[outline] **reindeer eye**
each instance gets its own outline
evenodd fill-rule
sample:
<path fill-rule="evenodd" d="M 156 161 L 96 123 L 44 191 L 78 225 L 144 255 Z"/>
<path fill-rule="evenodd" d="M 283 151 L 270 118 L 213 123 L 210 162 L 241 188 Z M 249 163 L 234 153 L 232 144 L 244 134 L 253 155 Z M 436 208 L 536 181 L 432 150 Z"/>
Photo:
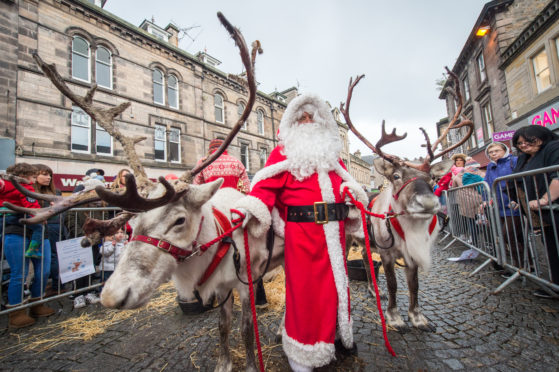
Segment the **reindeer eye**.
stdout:
<path fill-rule="evenodd" d="M 400 176 L 398 174 L 394 174 L 393 176 L 394 180 L 396 180 L 400 179 Z"/>
<path fill-rule="evenodd" d="M 185 223 L 186 219 L 184 217 L 180 217 L 182 218 L 178 218 L 175 222 L 174 225 L 176 226 L 183 225 Z"/>

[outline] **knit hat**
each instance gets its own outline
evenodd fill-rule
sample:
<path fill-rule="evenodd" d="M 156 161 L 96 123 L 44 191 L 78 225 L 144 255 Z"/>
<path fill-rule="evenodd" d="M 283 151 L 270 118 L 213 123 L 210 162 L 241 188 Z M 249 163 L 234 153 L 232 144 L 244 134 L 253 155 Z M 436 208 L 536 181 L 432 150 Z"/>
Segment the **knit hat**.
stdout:
<path fill-rule="evenodd" d="M 480 163 L 476 161 L 472 158 L 468 158 L 468 159 L 465 164 L 464 168 L 465 168 L 467 172 L 468 168 L 474 169 L 476 170 L 480 168 Z"/>
<path fill-rule="evenodd" d="M 224 141 L 221 139 L 214 139 L 210 142 L 208 150 L 211 152 L 213 152 L 217 150 L 223 143 Z"/>

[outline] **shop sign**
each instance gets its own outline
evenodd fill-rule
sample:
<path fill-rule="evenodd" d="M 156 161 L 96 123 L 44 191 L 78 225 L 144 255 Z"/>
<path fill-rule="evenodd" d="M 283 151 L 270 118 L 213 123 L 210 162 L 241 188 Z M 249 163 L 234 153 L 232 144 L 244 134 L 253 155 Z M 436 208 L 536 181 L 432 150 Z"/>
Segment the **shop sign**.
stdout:
<path fill-rule="evenodd" d="M 496 142 L 503 142 L 511 140 L 515 132 L 516 131 L 502 131 L 504 132 L 499 132 L 493 133 L 493 141 Z"/>

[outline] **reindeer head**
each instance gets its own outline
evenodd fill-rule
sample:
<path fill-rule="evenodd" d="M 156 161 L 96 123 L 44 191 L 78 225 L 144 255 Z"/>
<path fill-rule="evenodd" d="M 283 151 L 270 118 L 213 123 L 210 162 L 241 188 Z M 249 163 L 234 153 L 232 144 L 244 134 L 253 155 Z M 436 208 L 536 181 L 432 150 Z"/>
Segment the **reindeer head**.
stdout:
<path fill-rule="evenodd" d="M 374 163 L 375 169 L 389 180 L 394 200 L 408 213 L 420 217 L 430 218 L 440 207 L 438 199 L 432 192 L 433 180 L 448 172 L 453 163 L 446 161 L 431 165 L 433 161 L 466 142 L 473 131 L 473 123 L 469 120 L 463 120 L 458 123 L 462 107 L 462 101 L 457 76 L 447 68 L 448 73 L 455 83 L 455 90 L 448 90 L 459 102 L 458 108 L 452 121 L 435 143 L 432 146 L 425 130 L 421 128 L 426 140 L 427 155 L 423 163 L 417 164 L 402 159 L 397 156 L 384 153 L 381 148 L 387 144 L 403 140 L 407 135 L 397 135 L 394 129 L 390 134 L 386 133 L 384 120 L 382 124 L 382 136 L 374 147 L 353 125 L 349 115 L 349 110 L 353 89 L 365 75 L 358 76 L 354 82 L 350 78 L 346 103 L 341 103 L 340 108 L 351 131 L 374 152 L 380 156 Z M 434 153 L 441 140 L 446 137 L 449 130 L 459 128 L 467 125 L 469 130 L 465 137 L 458 143 L 436 154 Z"/>

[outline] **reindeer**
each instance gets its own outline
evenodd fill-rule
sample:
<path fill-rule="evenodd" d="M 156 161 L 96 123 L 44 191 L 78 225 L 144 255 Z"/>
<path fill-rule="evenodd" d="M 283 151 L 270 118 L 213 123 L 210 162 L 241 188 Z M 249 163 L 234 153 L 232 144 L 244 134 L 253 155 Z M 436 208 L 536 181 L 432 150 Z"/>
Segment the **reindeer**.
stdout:
<path fill-rule="evenodd" d="M 144 138 L 124 136 L 113 124 L 113 120 L 129 106 L 128 102 L 110 109 L 102 109 L 91 104 L 96 85 L 82 98 L 74 95 L 57 72 L 55 66 L 45 64 L 38 55 L 33 56 L 40 67 L 62 93 L 78 105 L 122 144 L 134 176 L 128 175 L 124 194 L 119 190 L 112 192 L 101 187 L 64 198 L 47 196 L 53 204 L 50 208 L 35 210 L 14 209 L 35 215 L 22 223 L 37 223 L 77 205 L 103 200 L 112 205 L 120 207 L 125 211 L 109 221 L 87 220 L 84 227 L 86 245 L 99 242 L 103 236 L 111 235 L 129 220 L 133 228 L 133 236 L 115 271 L 105 285 L 101 295 L 101 302 L 106 307 L 120 309 L 131 309 L 140 307 L 146 304 L 161 284 L 172 279 L 177 290 L 179 298 L 191 298 L 194 292 L 206 304 L 215 296 L 221 304 L 219 325 L 220 349 L 215 371 L 232 371 L 232 364 L 228 343 L 233 303 L 232 290 L 237 289 L 242 305 L 242 334 L 246 350 L 246 370 L 257 371 L 254 352 L 254 337 L 248 286 L 242 282 L 247 280 L 243 233 L 240 229 L 232 233 L 232 241 L 239 247 L 240 269 L 236 270 L 233 258 L 233 249 L 227 249 L 228 244 L 214 243 L 203 253 L 201 246 L 215 239 L 231 223 L 231 207 L 243 194 L 231 188 L 220 189 L 223 179 L 202 185 L 191 185 L 191 179 L 198 173 L 221 155 L 246 120 L 255 102 L 256 86 L 254 75 L 254 63 L 257 52 L 262 53 L 259 42 L 254 42 L 251 56 L 239 30 L 231 25 L 220 12 L 218 17 L 238 46 L 247 74 L 249 97 L 247 104 L 240 118 L 218 150 L 195 168 L 183 174 L 171 184 L 161 177 L 157 186 L 149 180 L 133 146 Z M 264 236 L 249 234 L 250 252 L 254 277 L 259 277 L 263 273 L 265 265 L 274 268 L 283 262 L 283 241 L 277 238 L 271 254 L 267 251 Z M 27 193 L 31 196 L 44 199 L 46 195 Z M 218 251 L 222 261 L 213 261 Z M 218 219 L 226 223 L 218 228 Z M 208 270 L 209 266 L 215 266 L 213 273 Z"/>
<path fill-rule="evenodd" d="M 448 160 L 431 165 L 433 161 L 463 144 L 473 132 L 473 122 L 465 119 L 458 123 L 462 108 L 462 101 L 457 76 L 446 68 L 455 85 L 455 90 L 448 90 L 460 104 L 451 122 L 432 146 L 425 130 L 420 128 L 426 138 L 427 155 L 422 164 L 416 164 L 403 160 L 396 156 L 384 153 L 381 149 L 384 145 L 405 139 L 406 135 L 397 135 L 395 129 L 388 135 L 385 130 L 385 121 L 382 122 L 382 136 L 374 147 L 352 124 L 349 114 L 349 108 L 353 89 L 365 75 L 358 76 L 354 82 L 350 79 L 346 103 L 341 103 L 340 108 L 351 131 L 375 153 L 380 156 L 374 162 L 374 168 L 388 179 L 389 186 L 382 191 L 370 206 L 370 211 L 377 214 L 385 214 L 386 219 L 369 217 L 369 232 L 370 240 L 380 255 L 387 283 L 388 295 L 388 308 L 385 313 L 388 324 L 403 331 L 406 327 L 398 311 L 396 302 L 397 282 L 394 267 L 395 262 L 399 257 L 405 260 L 405 270 L 409 293 L 409 303 L 408 316 L 413 326 L 423 330 L 432 330 L 426 317 L 421 314 L 418 302 L 418 268 L 428 272 L 431 264 L 430 251 L 439 230 L 436 215 L 440 208 L 439 200 L 433 193 L 432 180 L 448 172 L 452 164 Z M 449 130 L 468 126 L 468 133 L 460 142 L 434 155 L 441 140 L 445 138 Z"/>

